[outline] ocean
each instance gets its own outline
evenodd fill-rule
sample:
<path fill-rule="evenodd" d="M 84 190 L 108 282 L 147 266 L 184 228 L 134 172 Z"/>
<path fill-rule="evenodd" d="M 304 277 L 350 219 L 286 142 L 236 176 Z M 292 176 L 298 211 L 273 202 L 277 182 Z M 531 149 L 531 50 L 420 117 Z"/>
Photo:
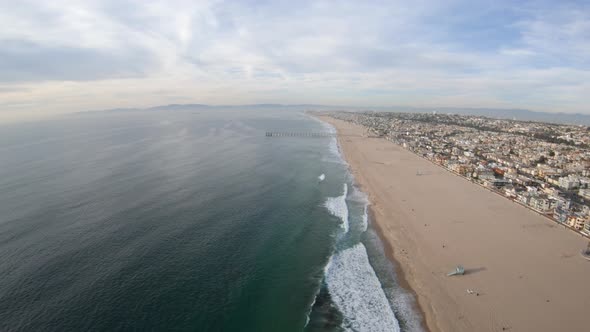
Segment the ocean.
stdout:
<path fill-rule="evenodd" d="M 120 111 L 81 113 L 41 121 L 0 126 L 0 331 L 171 331 L 422 331 L 420 316 L 415 312 L 413 296 L 398 285 L 395 272 L 367 215 L 367 197 L 356 187 L 333 137 L 265 137 L 265 131 L 334 131 L 329 126 L 299 111 L 231 110 Z"/>

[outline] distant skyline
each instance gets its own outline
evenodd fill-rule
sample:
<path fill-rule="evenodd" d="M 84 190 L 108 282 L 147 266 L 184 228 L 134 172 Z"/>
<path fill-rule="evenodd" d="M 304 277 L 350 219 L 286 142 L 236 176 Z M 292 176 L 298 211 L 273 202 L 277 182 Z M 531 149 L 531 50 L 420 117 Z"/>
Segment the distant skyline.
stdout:
<path fill-rule="evenodd" d="M 374 106 L 518 108 L 539 111 L 590 114 L 590 1 L 574 1 L 240 1 L 17 1 L 0 0 L 0 121 L 88 110 L 193 103 L 230 105 L 263 103 Z"/>

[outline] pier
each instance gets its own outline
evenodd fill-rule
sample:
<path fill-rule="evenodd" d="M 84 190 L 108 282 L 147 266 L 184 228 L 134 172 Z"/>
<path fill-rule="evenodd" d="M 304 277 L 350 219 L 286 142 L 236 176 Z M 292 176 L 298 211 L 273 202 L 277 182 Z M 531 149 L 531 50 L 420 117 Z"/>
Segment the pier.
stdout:
<path fill-rule="evenodd" d="M 267 131 L 265 135 L 267 137 L 336 137 L 337 135 L 336 133 L 324 132 L 289 132 L 271 131 Z"/>

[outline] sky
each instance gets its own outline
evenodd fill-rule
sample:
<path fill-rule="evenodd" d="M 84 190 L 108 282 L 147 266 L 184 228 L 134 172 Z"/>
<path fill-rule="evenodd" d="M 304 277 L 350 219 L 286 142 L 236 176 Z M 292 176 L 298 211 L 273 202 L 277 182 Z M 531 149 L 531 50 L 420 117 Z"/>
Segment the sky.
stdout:
<path fill-rule="evenodd" d="M 590 113 L 590 1 L 335 1 L 276 1 L 254 0 L 224 1 L 132 1 L 122 0 L 52 1 L 0 0 L 0 119 L 34 118 L 61 113 L 125 107 L 145 107 L 175 103 L 196 103 L 224 105 L 266 103 L 368 106 L 521 108 L 549 112 Z"/>

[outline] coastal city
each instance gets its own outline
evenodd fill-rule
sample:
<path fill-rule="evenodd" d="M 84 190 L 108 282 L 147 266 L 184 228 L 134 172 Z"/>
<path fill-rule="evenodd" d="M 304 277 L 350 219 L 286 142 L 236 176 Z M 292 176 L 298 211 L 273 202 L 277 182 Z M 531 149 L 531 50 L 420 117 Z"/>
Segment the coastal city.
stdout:
<path fill-rule="evenodd" d="M 590 126 L 566 125 L 490 118 L 479 116 L 431 113 L 355 112 L 329 112 L 332 117 L 364 126 L 368 135 L 385 138 L 422 157 L 450 171 L 528 208 L 585 236 L 590 236 L 590 139 Z M 418 169 L 416 176 L 421 175 Z"/>

